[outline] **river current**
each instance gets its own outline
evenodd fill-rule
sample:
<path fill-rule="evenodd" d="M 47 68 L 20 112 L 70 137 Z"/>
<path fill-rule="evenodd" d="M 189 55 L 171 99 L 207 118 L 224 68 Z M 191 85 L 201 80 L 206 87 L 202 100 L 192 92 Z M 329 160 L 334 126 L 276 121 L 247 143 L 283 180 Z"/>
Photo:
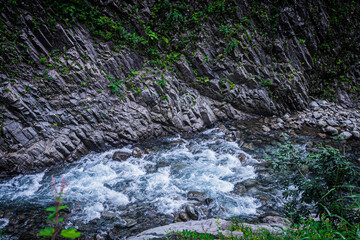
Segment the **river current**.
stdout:
<path fill-rule="evenodd" d="M 20 175 L 8 180 L 3 180 L 0 184 L 0 202 L 2 211 L 11 209 L 12 212 L 25 212 L 40 211 L 52 205 L 51 175 L 59 184 L 63 176 L 66 180 L 71 179 L 66 205 L 73 209 L 80 200 L 81 202 L 79 209 L 68 221 L 67 226 L 75 226 L 89 234 L 99 234 L 111 231 L 118 235 L 126 236 L 144 229 L 173 222 L 178 216 L 179 212 L 184 211 L 187 206 L 193 206 L 197 212 L 199 220 L 211 217 L 230 218 L 235 217 L 252 218 L 264 213 L 265 209 L 272 210 L 282 204 L 280 193 L 269 182 L 269 173 L 259 162 L 259 158 L 245 150 L 241 141 L 234 141 L 225 135 L 225 131 L 215 128 L 190 137 L 172 137 L 136 146 L 148 152 L 139 158 L 131 157 L 125 161 L 116 161 L 111 158 L 115 151 L 119 151 L 131 153 L 135 146 L 129 145 L 119 149 L 114 149 L 100 153 L 92 153 L 84 157 L 78 162 L 31 175 Z M 207 204 L 194 200 L 188 200 L 188 191 L 196 191 L 205 194 L 207 198 L 212 199 Z M 0 228 L 6 226 L 10 220 L 6 218 L 0 218 Z M 47 215 L 43 210 L 42 214 Z"/>

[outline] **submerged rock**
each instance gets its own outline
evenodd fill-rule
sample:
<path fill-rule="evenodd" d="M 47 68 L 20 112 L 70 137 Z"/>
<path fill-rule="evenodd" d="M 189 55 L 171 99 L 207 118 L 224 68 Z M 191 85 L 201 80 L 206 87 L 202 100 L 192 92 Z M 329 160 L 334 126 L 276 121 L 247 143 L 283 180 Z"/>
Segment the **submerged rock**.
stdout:
<path fill-rule="evenodd" d="M 199 211 L 192 205 L 187 205 L 185 209 L 186 212 L 189 217 L 193 220 L 198 220 L 199 218 Z"/>
<path fill-rule="evenodd" d="M 190 221 L 190 219 L 189 215 L 185 212 L 180 212 L 179 215 L 179 217 L 181 220 L 187 222 L 185 221 Z"/>
<path fill-rule="evenodd" d="M 136 147 L 135 147 L 132 152 L 132 156 L 136 158 L 141 158 L 143 154 L 143 152 L 140 148 Z"/>
<path fill-rule="evenodd" d="M 131 154 L 126 152 L 118 151 L 114 153 L 112 159 L 114 160 L 121 161 L 125 161 L 132 156 L 131 155 Z"/>
<path fill-rule="evenodd" d="M 190 200 L 195 200 L 201 202 L 205 201 L 207 197 L 206 193 L 202 192 L 194 191 L 189 191 L 187 194 L 187 198 Z"/>

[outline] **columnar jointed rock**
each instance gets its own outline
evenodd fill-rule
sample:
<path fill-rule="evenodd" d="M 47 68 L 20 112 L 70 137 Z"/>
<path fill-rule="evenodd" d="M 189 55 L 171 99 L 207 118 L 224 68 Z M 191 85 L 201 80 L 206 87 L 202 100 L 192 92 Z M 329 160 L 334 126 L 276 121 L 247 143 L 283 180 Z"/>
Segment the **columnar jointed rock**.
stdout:
<path fill-rule="evenodd" d="M 234 11 L 230 18 L 229 29 L 241 27 L 229 37 L 224 37 L 220 26 L 213 26 L 215 21 L 211 15 L 210 20 L 199 25 L 200 32 L 190 33 L 199 38 L 193 47 L 179 47 L 168 49 L 171 42 L 190 34 L 178 32 L 171 39 L 163 38 L 168 44 L 159 43 L 158 49 L 142 49 L 135 38 L 130 44 L 123 46 L 121 37 L 113 39 L 110 32 L 106 33 L 101 40 L 95 37 L 86 26 L 86 22 L 76 22 L 85 16 L 73 18 L 75 22 L 62 20 L 50 6 L 54 1 L 36 1 L 5 4 L 0 15 L 2 38 L 0 85 L 0 173 L 19 173 L 28 170 L 38 170 L 54 164 L 75 161 L 92 150 L 98 151 L 176 132 L 198 131 L 213 125 L 219 121 L 247 117 L 243 112 L 265 115 L 281 114 L 289 111 L 305 109 L 309 102 L 310 82 L 320 74 L 316 71 L 326 59 L 317 59 L 316 50 L 327 47 L 320 39 L 327 39 L 330 20 L 325 12 L 333 10 L 321 1 L 310 8 L 306 1 L 296 1 L 285 7 L 278 6 L 276 40 L 270 38 L 262 27 L 264 19 L 248 19 L 250 28 L 244 28 L 244 18 L 255 10 L 249 1 L 235 1 Z M 137 20 L 148 23 L 153 11 L 154 1 L 132 1 L 136 14 L 129 5 L 122 6 L 122 2 L 101 1 L 99 11 L 104 8 L 103 18 L 95 24 L 104 24 L 104 19 L 108 19 L 114 29 L 114 21 L 123 22 L 124 18 L 134 16 L 129 27 L 120 31 L 128 37 L 135 32 L 149 43 L 149 34 L 156 29 L 144 31 Z M 171 58 L 173 53 L 180 56 L 168 71 L 152 67 L 145 52 L 153 52 L 156 56 L 157 50 L 162 50 L 165 59 Z M 338 82 L 336 99 L 343 104 L 355 106 L 358 102 L 347 86 Z M 359 73 L 358 63 L 348 65 L 345 75 L 337 74 L 353 85 L 358 86 Z M 323 127 L 330 125 L 337 127 L 346 124 L 349 128 L 348 132 L 359 131 L 353 125 L 359 126 L 358 117 L 350 117 L 345 123 L 322 119 Z M 311 23 L 313 9 L 318 9 L 323 14 L 315 27 Z M 310 103 L 311 108 L 331 110 L 332 106 L 325 102 Z M 353 33 L 353 44 L 335 44 L 358 47 L 360 41 L 356 41 L 359 34 Z M 286 123 L 276 122 L 271 127 L 276 130 L 284 129 Z M 297 119 L 289 124 L 297 127 L 303 123 L 304 119 Z M 342 51 L 340 47 L 329 50 L 335 54 Z M 228 53 L 230 43 L 234 44 L 233 51 Z M 339 36 L 343 36 L 344 28 L 339 28 Z M 356 19 L 351 14 L 344 19 Z M 265 125 L 264 132 L 271 130 Z M 200 4 L 211 4 L 206 1 Z M 358 26 L 358 21 L 352 24 Z"/>

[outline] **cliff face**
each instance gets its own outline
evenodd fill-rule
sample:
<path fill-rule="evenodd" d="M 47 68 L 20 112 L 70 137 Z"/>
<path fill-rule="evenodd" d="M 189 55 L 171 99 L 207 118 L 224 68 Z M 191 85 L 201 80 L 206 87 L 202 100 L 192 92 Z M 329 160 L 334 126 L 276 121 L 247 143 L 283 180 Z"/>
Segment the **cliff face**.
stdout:
<path fill-rule="evenodd" d="M 283 3 L 264 3 L 244 0 L 232 1 L 151 1 L 126 1 L 44 0 L 30 1 L 2 0 L 0 20 L 1 41 L 0 74 L 0 172 L 8 174 L 40 169 L 57 163 L 76 161 L 90 150 L 101 150 L 150 138 L 183 131 L 197 131 L 213 125 L 217 121 L 247 117 L 251 114 L 265 115 L 282 114 L 289 111 L 305 109 L 311 97 L 325 97 L 349 106 L 358 106 L 360 76 L 359 47 L 360 2 L 355 1 L 344 3 L 337 1 L 318 1 L 311 3 L 304 1 L 280 1 Z"/>

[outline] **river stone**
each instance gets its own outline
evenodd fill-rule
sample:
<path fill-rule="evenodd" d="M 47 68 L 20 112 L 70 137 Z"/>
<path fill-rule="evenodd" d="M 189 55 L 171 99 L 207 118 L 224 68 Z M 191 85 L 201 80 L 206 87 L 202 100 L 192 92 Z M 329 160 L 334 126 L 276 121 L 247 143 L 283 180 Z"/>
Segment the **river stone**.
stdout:
<path fill-rule="evenodd" d="M 168 145 L 173 146 L 180 145 L 186 142 L 183 140 L 179 140 L 177 141 L 172 142 Z"/>
<path fill-rule="evenodd" d="M 259 184 L 258 183 L 255 179 L 248 179 L 240 183 L 243 185 L 247 188 L 250 188 L 255 186 Z"/>
<path fill-rule="evenodd" d="M 190 218 L 186 212 L 180 212 L 179 215 L 179 217 L 181 220 L 187 222 L 185 221 L 190 221 Z"/>
<path fill-rule="evenodd" d="M 319 119 L 321 116 L 322 115 L 318 112 L 314 112 L 313 115 L 313 116 L 315 119 Z"/>
<path fill-rule="evenodd" d="M 247 190 L 246 191 L 246 187 L 240 183 L 236 183 L 234 187 L 233 193 L 234 192 L 236 194 L 241 195 L 245 194 Z"/>
<path fill-rule="evenodd" d="M 265 132 L 269 132 L 272 130 L 270 128 L 264 125 L 262 125 L 262 130 Z"/>
<path fill-rule="evenodd" d="M 358 131 L 353 131 L 351 132 L 354 137 L 354 138 L 359 139 L 360 139 L 360 132 Z"/>
<path fill-rule="evenodd" d="M 118 152 L 115 152 L 112 158 L 114 160 L 120 161 L 124 161 L 128 159 L 131 155 L 130 153 L 120 151 L 116 151 Z"/>
<path fill-rule="evenodd" d="M 340 134 L 341 139 L 347 140 L 351 138 L 352 136 L 353 135 L 349 132 L 345 132 L 347 131 L 343 132 Z"/>
<path fill-rule="evenodd" d="M 187 205 L 185 209 L 186 212 L 189 217 L 193 220 L 198 220 L 199 217 L 199 213 L 197 209 L 192 205 Z"/>
<path fill-rule="evenodd" d="M 140 148 L 136 147 L 135 147 L 132 152 L 132 156 L 137 158 L 141 158 L 143 154 L 142 150 Z"/>
<path fill-rule="evenodd" d="M 333 127 L 336 126 L 338 126 L 338 125 L 334 120 L 330 119 L 329 119 L 325 122 L 329 123 L 327 124 Z"/>
<path fill-rule="evenodd" d="M 222 124 L 220 126 L 219 124 L 219 129 L 221 129 L 221 131 L 225 132 L 227 130 L 225 126 Z"/>
<path fill-rule="evenodd" d="M 335 128 L 331 126 L 327 126 L 325 129 L 325 132 L 329 134 L 336 135 L 338 134 L 338 130 Z"/>
<path fill-rule="evenodd" d="M 327 125 L 327 123 L 325 121 L 321 120 L 319 120 L 318 123 L 319 126 L 322 127 L 326 127 Z"/>
<path fill-rule="evenodd" d="M 315 110 L 319 109 L 319 105 L 314 101 L 312 101 L 309 105 L 311 109 Z"/>
<path fill-rule="evenodd" d="M 134 219 L 128 218 L 124 218 L 124 219 L 126 222 L 126 227 L 131 227 L 136 225 L 137 223 L 138 222 Z"/>
<path fill-rule="evenodd" d="M 202 192 L 194 191 L 189 191 L 187 194 L 188 201 L 189 200 L 195 200 L 201 202 L 205 201 L 205 200 L 207 197 L 206 193 Z"/>
<path fill-rule="evenodd" d="M 238 158 L 242 164 L 246 159 L 246 155 L 243 153 L 239 153 Z"/>
<path fill-rule="evenodd" d="M 108 219 L 112 219 L 116 217 L 116 214 L 113 212 L 109 211 L 105 211 L 101 213 L 101 217 L 104 218 Z"/>
<path fill-rule="evenodd" d="M 205 202 L 206 205 L 210 205 L 214 200 L 211 198 L 206 198 L 204 202 Z"/>

